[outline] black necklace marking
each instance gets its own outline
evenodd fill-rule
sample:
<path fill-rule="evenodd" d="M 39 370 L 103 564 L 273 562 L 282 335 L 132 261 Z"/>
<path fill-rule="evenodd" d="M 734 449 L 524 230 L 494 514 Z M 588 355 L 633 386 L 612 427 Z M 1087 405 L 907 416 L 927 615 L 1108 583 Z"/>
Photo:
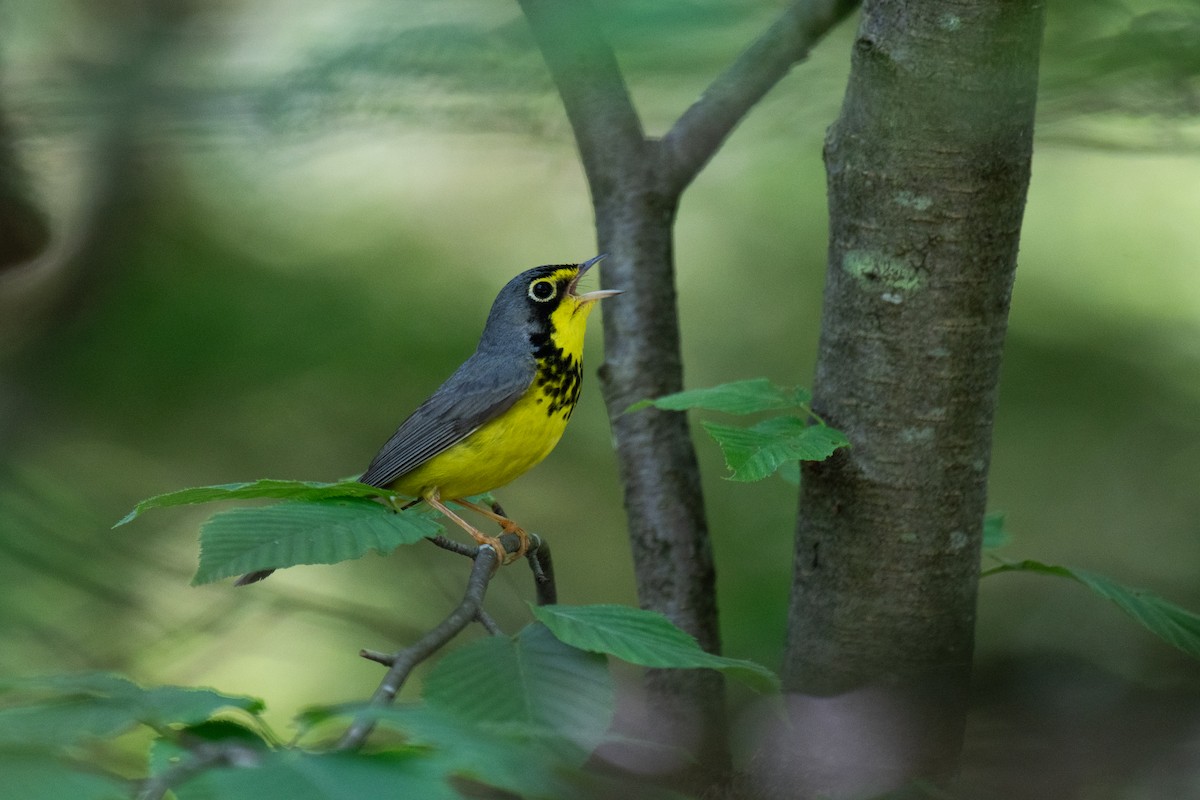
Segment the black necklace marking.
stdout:
<path fill-rule="evenodd" d="M 530 334 L 530 342 L 534 348 L 533 354 L 538 363 L 538 372 L 535 381 L 536 386 L 541 389 L 547 402 L 547 415 L 551 416 L 562 411 L 564 421 L 569 420 L 580 395 L 582 372 L 581 360 L 567 354 L 553 342 L 553 327 L 547 331 Z M 539 397 L 537 402 L 542 404 L 543 398 Z"/>

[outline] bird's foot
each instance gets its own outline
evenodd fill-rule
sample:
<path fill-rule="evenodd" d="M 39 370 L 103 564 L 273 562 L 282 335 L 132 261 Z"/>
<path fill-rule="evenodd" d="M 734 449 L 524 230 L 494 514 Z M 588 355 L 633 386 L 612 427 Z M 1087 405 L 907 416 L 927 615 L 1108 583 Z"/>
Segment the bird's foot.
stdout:
<path fill-rule="evenodd" d="M 509 520 L 507 524 L 502 524 L 502 528 L 506 534 L 510 534 L 515 535 L 518 539 L 518 547 L 516 551 L 507 555 L 503 561 L 504 564 L 509 564 L 519 560 L 524 557 L 529 550 L 531 541 L 528 533 L 514 522 Z"/>
<path fill-rule="evenodd" d="M 522 539 L 517 551 L 510 554 L 499 537 L 492 537 L 481 534 L 474 537 L 479 545 L 491 547 L 496 552 L 499 565 L 509 565 L 524 555 L 528 546 L 528 536 Z M 518 533 L 519 528 L 515 531 L 504 531 L 508 533 Z"/>

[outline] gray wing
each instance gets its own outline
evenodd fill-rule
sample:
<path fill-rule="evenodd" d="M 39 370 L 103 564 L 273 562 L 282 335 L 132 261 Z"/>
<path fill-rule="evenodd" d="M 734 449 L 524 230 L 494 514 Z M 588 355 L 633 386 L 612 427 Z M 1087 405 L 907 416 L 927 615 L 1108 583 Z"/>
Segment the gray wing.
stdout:
<path fill-rule="evenodd" d="M 364 483 L 385 488 L 397 479 L 462 440 L 479 427 L 509 409 L 530 386 L 536 373 L 536 362 L 528 354 L 517 358 L 497 358 L 494 353 L 482 358 L 477 351 L 427 400 L 408 417 L 384 445 L 359 480 Z"/>

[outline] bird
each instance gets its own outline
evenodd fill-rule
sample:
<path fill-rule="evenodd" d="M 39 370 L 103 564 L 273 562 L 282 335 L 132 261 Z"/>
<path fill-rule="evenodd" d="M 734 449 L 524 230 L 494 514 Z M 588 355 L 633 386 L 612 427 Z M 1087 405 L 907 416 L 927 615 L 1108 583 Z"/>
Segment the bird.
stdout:
<path fill-rule="evenodd" d="M 578 293 L 579 283 L 589 269 L 608 256 L 602 254 L 581 263 L 538 266 L 520 273 L 503 286 L 493 303 L 475 352 L 427 399 L 403 421 L 371 461 L 359 482 L 414 498 L 410 506 L 423 501 L 468 533 L 478 544 L 492 546 L 502 563 L 512 563 L 527 552 L 529 535 L 510 518 L 467 499 L 503 487 L 543 460 L 559 442 L 581 393 L 582 353 L 587 319 L 599 300 L 623 293 L 620 288 Z M 484 516 L 518 538 L 518 550 L 508 554 L 498 536 L 487 536 L 449 507 L 450 503 Z M 238 586 L 260 581 L 274 570 L 263 570 L 242 576 Z"/>

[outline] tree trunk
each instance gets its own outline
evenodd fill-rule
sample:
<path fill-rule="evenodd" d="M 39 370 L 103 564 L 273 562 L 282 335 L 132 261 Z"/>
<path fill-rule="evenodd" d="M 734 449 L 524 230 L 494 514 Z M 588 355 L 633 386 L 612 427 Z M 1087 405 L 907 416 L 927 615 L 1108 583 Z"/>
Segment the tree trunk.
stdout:
<path fill-rule="evenodd" d="M 867 1 L 854 47 L 851 76 L 840 116 L 828 133 L 825 152 L 831 224 L 827 281 L 813 407 L 831 425 L 845 432 L 853 446 L 826 462 L 804 465 L 784 677 L 801 734 L 775 752 L 776 779 L 799 793 L 841 795 L 895 788 L 917 778 L 945 779 L 954 772 L 961 744 L 972 654 L 979 557 L 997 384 L 1030 166 L 1037 72 L 1043 14 L 1041 0 L 987 0 L 973 4 L 931 0 L 920 4 Z"/>
<path fill-rule="evenodd" d="M 707 652 L 720 653 L 715 573 L 696 458 L 685 413 L 646 410 L 632 414 L 623 413 L 633 402 L 682 390 L 682 379 L 672 240 L 677 198 L 660 192 L 651 175 L 629 195 L 595 197 L 598 237 L 602 248 L 617 254 L 605 280 L 626 290 L 623 307 L 605 311 L 605 362 L 601 370 L 601 381 L 617 445 L 617 461 L 624 493 L 639 596 L 643 605 L 662 612 L 693 634 Z M 729 768 L 722 679 L 718 673 L 705 670 L 671 671 L 651 670 L 646 683 L 668 741 L 693 753 L 708 776 L 723 775 Z"/>

